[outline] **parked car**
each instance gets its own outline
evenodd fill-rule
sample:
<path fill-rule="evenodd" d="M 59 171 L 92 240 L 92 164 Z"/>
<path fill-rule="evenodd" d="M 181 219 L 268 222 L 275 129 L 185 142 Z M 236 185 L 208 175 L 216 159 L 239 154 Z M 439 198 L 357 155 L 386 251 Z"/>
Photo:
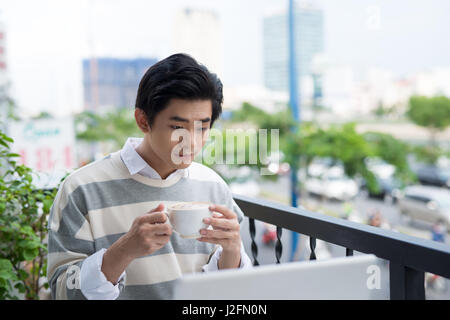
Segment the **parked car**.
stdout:
<path fill-rule="evenodd" d="M 374 173 L 377 182 L 379 187 L 379 191 L 369 190 L 367 186 L 367 182 L 362 178 L 361 185 L 361 189 L 366 190 L 368 197 L 379 198 L 385 200 L 389 200 L 395 203 L 399 193 L 402 186 L 401 181 L 394 176 L 395 172 L 395 167 L 392 165 L 387 163 L 380 159 L 367 159 L 367 165 L 370 171 Z"/>
<path fill-rule="evenodd" d="M 401 214 L 408 217 L 430 223 L 444 222 L 448 230 L 450 230 L 450 192 L 449 190 L 432 186 L 426 186 L 416 185 L 412 186 L 406 187 L 404 191 L 398 200 L 398 206 Z"/>
<path fill-rule="evenodd" d="M 416 171 L 417 177 L 420 182 L 425 185 L 431 185 L 450 188 L 450 168 L 442 168 L 435 166 L 420 166 Z"/>
<path fill-rule="evenodd" d="M 344 201 L 351 200 L 358 194 L 359 190 L 358 184 L 352 179 L 344 175 L 342 168 L 338 167 L 332 167 L 318 175 L 310 175 L 305 182 L 305 188 L 309 193 L 325 197 L 330 199 L 334 199 Z"/>
<path fill-rule="evenodd" d="M 367 186 L 366 182 L 362 180 L 361 188 L 367 190 L 367 194 L 369 197 L 392 201 L 394 203 L 396 202 L 399 195 L 401 191 L 402 184 L 399 180 L 392 176 L 388 177 L 381 177 L 375 176 L 379 187 L 379 191 L 371 191 Z"/>

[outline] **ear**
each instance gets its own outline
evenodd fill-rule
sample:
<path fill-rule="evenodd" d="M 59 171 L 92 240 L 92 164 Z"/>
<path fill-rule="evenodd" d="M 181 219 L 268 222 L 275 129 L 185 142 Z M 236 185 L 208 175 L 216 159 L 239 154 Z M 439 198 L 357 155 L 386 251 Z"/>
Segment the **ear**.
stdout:
<path fill-rule="evenodd" d="M 150 127 L 148 123 L 146 114 L 145 113 L 142 109 L 138 108 L 135 108 L 135 119 L 138 126 L 142 132 L 146 133 L 150 131 Z"/>

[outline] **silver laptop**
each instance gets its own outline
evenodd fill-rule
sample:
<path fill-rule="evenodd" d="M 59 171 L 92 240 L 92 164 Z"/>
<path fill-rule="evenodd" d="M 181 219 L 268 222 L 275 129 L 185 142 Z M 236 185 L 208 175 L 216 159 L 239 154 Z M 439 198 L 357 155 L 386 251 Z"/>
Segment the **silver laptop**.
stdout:
<path fill-rule="evenodd" d="M 243 270 L 238 269 L 222 270 L 206 273 L 190 274 L 178 279 L 174 293 L 174 299 L 179 300 L 301 300 L 320 300 L 324 299 L 341 300 L 378 300 L 389 299 L 389 274 L 388 261 L 380 259 L 373 255 L 362 254 L 355 256 L 312 261 L 292 262 L 281 264 L 265 265 Z"/>

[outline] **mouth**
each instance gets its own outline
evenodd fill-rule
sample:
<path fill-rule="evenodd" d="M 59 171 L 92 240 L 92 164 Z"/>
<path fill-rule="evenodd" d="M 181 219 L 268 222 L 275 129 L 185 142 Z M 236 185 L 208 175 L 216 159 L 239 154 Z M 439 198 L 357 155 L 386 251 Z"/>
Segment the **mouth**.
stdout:
<path fill-rule="evenodd" d="M 195 154 L 194 156 L 194 153 L 190 153 L 188 154 L 179 154 L 180 158 L 191 159 L 189 158 L 194 158 Z"/>

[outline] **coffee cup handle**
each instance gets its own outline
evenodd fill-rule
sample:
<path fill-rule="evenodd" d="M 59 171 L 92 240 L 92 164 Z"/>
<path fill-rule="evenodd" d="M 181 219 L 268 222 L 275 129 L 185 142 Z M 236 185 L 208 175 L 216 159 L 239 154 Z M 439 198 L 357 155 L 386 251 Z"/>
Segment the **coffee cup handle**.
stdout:
<path fill-rule="evenodd" d="M 170 215 L 166 208 L 165 207 L 163 211 L 162 211 L 167 217 L 166 223 L 167 223 L 172 227 L 172 231 L 178 234 L 179 234 L 174 228 L 170 221 Z"/>

